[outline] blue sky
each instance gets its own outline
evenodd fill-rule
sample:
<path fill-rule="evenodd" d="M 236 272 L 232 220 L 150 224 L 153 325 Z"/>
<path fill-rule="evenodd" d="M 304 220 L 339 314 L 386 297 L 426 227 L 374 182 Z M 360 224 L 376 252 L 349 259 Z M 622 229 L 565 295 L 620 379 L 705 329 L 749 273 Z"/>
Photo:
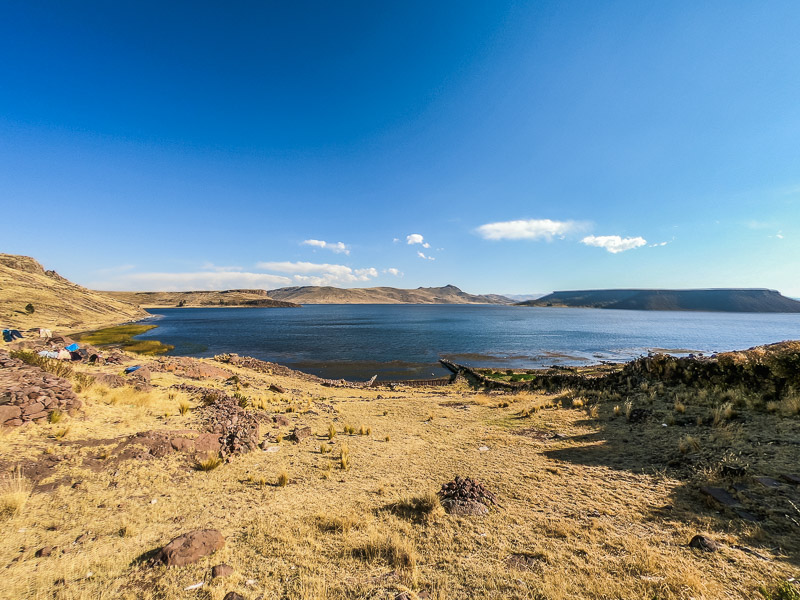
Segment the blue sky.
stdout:
<path fill-rule="evenodd" d="M 1 251 L 31 255 L 75 282 L 102 289 L 210 289 L 314 284 L 414 287 L 452 283 L 470 292 L 529 293 L 564 289 L 622 287 L 769 287 L 800 297 L 800 5 L 796 2 L 439 2 L 46 3 L 33 0 L 0 7 L 0 203 L 4 222 Z"/>

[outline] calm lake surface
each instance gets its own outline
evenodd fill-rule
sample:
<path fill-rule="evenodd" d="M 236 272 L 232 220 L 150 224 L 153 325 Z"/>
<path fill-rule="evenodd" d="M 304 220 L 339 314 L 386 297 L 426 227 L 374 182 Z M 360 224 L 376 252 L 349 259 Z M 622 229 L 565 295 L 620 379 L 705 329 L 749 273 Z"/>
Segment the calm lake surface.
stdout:
<path fill-rule="evenodd" d="M 171 354 L 204 357 L 233 352 L 279 363 L 327 378 L 366 379 L 377 373 L 380 379 L 425 378 L 447 374 L 437 361 L 444 357 L 467 365 L 508 368 L 533 368 L 554 365 L 576 365 L 608 361 L 624 361 L 652 351 L 666 351 L 674 354 L 711 353 L 800 338 L 800 314 L 784 314 L 670 312 L 492 306 L 488 305 L 310 305 L 299 308 L 209 308 L 151 309 L 153 323 L 159 326 L 138 338 L 152 338 L 176 346 Z"/>

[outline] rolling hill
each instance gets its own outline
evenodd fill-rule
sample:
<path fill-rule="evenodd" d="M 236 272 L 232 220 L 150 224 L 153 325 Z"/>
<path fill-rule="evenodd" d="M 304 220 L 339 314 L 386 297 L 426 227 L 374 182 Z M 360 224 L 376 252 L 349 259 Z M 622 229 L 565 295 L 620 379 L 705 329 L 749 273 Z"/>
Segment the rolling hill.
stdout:
<path fill-rule="evenodd" d="M 519 306 L 586 307 L 612 309 L 635 310 L 682 311 L 800 313 L 800 302 L 783 296 L 775 290 L 761 289 L 722 289 L 662 290 L 628 289 L 557 291 L 538 299 L 521 302 Z"/>
<path fill-rule="evenodd" d="M 272 298 L 304 304 L 507 304 L 513 304 L 513 300 L 497 295 L 474 295 L 466 293 L 452 285 L 441 287 L 402 289 L 389 287 L 359 288 L 346 289 L 327 286 L 305 286 L 280 288 L 267 292 Z"/>
<path fill-rule="evenodd" d="M 0 323 L 3 328 L 27 329 L 42 327 L 68 332 L 112 325 L 148 317 L 147 313 L 136 305 L 100 292 L 93 291 L 71 282 L 50 270 L 46 270 L 34 258 L 8 254 L 0 254 Z M 25 307 L 29 303 L 34 307 L 34 314 L 26 314 Z"/>
<path fill-rule="evenodd" d="M 192 307 L 210 307 L 214 306 L 235 307 L 299 307 L 297 303 L 272 299 L 264 289 L 235 289 L 234 290 L 214 291 L 158 292 L 104 292 L 112 297 L 147 308 Z"/>

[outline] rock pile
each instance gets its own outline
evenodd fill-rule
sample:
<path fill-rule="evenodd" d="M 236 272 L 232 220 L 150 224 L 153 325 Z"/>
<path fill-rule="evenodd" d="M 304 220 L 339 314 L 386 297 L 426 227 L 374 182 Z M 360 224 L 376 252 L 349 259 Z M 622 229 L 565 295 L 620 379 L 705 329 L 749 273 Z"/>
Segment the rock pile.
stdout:
<path fill-rule="evenodd" d="M 223 380 L 230 377 L 231 373 L 221 368 L 198 361 L 190 358 L 176 357 L 161 357 L 149 365 L 152 371 L 172 373 L 179 376 L 198 380 L 207 379 L 219 379 Z"/>
<path fill-rule="evenodd" d="M 320 381 L 319 377 L 290 369 L 287 367 L 274 363 L 259 360 L 254 358 L 231 353 L 213 356 L 215 361 L 236 366 L 271 375 L 275 375 L 291 377 L 296 377 L 308 381 Z"/>
<path fill-rule="evenodd" d="M 80 408 L 82 404 L 73 391 L 69 380 L 51 374 L 36 366 L 26 364 L 20 360 L 12 358 L 5 352 L 0 352 L 0 425 L 11 426 L 19 426 L 26 422 L 45 420 L 55 410 L 70 413 Z"/>
<path fill-rule="evenodd" d="M 488 506 L 499 506 L 493 493 L 480 483 L 469 478 L 463 478 L 456 476 L 454 480 L 443 485 L 438 494 L 442 505 L 448 514 L 465 515 L 482 515 L 488 513 Z"/>
<path fill-rule="evenodd" d="M 175 538 L 162 548 L 156 556 L 154 561 L 163 563 L 166 567 L 179 567 L 194 563 L 206 556 L 224 547 L 225 539 L 218 530 L 210 529 L 196 530 L 181 535 Z"/>
<path fill-rule="evenodd" d="M 220 451 L 223 456 L 246 453 L 255 450 L 258 446 L 260 435 L 260 423 L 257 415 L 240 407 L 237 399 L 219 390 L 186 384 L 181 384 L 172 387 L 200 397 L 205 405 L 199 410 L 206 420 L 208 430 L 219 435 L 221 447 Z"/>

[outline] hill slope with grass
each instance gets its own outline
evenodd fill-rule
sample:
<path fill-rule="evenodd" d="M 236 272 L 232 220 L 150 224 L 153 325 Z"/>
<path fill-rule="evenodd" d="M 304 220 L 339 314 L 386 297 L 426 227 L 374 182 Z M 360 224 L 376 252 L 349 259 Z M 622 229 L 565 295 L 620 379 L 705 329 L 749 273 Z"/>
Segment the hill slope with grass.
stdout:
<path fill-rule="evenodd" d="M 581 307 L 633 310 L 736 312 L 775 312 L 800 313 L 800 302 L 781 295 L 778 291 L 765 289 L 722 289 L 666 290 L 625 289 L 595 290 L 557 291 L 540 298 L 519 303 L 520 306 Z"/>
<path fill-rule="evenodd" d="M 497 295 L 475 295 L 466 293 L 451 284 L 441 287 L 403 289 L 388 287 L 360 288 L 339 288 L 327 286 L 307 286 L 279 288 L 268 292 L 272 298 L 307 304 L 512 304 L 513 300 Z"/>
<path fill-rule="evenodd" d="M 300 305 L 293 302 L 272 299 L 264 289 L 234 289 L 234 290 L 212 291 L 156 292 L 103 292 L 113 297 L 146 308 L 193 307 L 209 307 L 213 306 L 236 307 L 296 307 Z"/>
<path fill-rule="evenodd" d="M 40 263 L 30 257 L 0 253 L 0 323 L 3 327 L 23 330 L 40 327 L 70 331 L 90 329 L 140 319 L 148 316 L 146 312 L 135 305 L 99 292 L 93 291 L 71 282 L 51 270 L 45 270 Z M 33 306 L 33 314 L 28 314 L 25 308 L 29 304 Z"/>

